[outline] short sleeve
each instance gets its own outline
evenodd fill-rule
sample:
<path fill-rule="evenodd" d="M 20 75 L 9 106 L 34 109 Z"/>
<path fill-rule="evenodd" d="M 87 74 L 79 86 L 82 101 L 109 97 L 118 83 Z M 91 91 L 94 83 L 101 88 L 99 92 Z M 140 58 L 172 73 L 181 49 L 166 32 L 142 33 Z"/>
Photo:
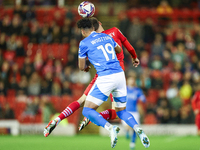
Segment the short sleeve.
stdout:
<path fill-rule="evenodd" d="M 87 56 L 87 46 L 85 46 L 84 42 L 81 41 L 79 45 L 79 53 L 78 54 L 79 58 L 86 58 Z"/>

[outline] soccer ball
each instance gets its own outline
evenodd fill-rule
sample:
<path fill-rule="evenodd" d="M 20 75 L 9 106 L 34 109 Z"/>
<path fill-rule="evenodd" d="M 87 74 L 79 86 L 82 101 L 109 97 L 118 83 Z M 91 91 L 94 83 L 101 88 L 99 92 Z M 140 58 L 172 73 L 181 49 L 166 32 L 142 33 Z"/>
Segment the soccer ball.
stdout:
<path fill-rule="evenodd" d="M 91 17 L 93 16 L 95 12 L 95 7 L 93 3 L 92 5 L 92 3 L 87 1 L 83 1 L 78 7 L 78 11 L 79 15 L 83 17 L 83 18 L 88 17 L 86 18 Z"/>

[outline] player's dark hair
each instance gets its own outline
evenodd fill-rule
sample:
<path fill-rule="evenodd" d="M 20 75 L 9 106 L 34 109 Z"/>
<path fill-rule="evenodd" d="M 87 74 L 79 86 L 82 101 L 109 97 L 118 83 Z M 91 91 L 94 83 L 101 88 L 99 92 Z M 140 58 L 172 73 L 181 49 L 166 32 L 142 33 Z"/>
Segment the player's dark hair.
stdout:
<path fill-rule="evenodd" d="M 91 21 L 95 31 L 99 28 L 99 22 L 97 18 L 93 17 L 90 18 Z"/>
<path fill-rule="evenodd" d="M 93 27 L 91 20 L 88 18 L 84 18 L 80 20 L 77 22 L 77 27 L 81 29 L 89 29 Z"/>

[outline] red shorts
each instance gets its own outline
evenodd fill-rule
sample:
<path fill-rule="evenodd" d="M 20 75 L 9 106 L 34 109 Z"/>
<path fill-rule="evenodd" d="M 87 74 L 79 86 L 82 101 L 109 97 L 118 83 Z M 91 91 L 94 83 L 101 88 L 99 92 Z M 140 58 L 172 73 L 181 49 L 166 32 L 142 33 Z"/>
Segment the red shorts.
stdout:
<path fill-rule="evenodd" d="M 94 77 L 87 87 L 84 92 L 85 95 L 87 96 L 90 90 L 94 84 L 98 76 L 96 73 Z M 122 61 L 120 61 L 120 65 L 124 71 L 124 62 Z M 111 102 L 113 102 L 113 98 L 112 94 L 110 94 Z"/>
<path fill-rule="evenodd" d="M 195 121 L 196 125 L 198 130 L 200 130 L 200 114 L 198 114 L 197 116 L 196 114 Z"/>

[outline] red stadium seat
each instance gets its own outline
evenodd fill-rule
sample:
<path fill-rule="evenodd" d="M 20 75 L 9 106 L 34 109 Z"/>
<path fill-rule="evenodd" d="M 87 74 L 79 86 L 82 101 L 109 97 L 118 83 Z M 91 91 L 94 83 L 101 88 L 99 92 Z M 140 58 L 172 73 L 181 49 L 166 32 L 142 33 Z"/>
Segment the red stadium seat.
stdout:
<path fill-rule="evenodd" d="M 5 51 L 3 55 L 3 57 L 5 60 L 12 61 L 14 60 L 16 53 L 13 51 Z"/>
<path fill-rule="evenodd" d="M 0 95 L 0 106 L 3 107 L 4 107 L 4 106 L 6 102 L 6 97 L 4 95 Z"/>
<path fill-rule="evenodd" d="M 15 109 L 15 105 L 16 101 L 15 95 L 10 95 L 8 94 L 6 102 L 9 104 L 12 109 Z"/>
<path fill-rule="evenodd" d="M 157 120 L 155 115 L 153 114 L 147 114 L 144 119 L 144 124 L 157 124 Z"/>
<path fill-rule="evenodd" d="M 22 69 L 24 63 L 24 59 L 26 58 L 22 57 L 17 57 L 15 60 L 15 61 L 18 65 L 19 69 Z"/>

